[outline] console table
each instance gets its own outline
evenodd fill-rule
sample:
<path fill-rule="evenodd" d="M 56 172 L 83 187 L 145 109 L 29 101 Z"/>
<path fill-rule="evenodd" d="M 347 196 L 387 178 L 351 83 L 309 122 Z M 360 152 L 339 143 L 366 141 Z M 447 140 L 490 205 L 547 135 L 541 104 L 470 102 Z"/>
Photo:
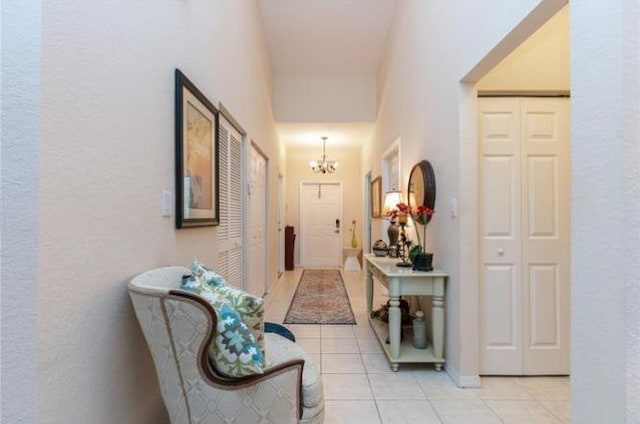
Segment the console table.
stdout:
<path fill-rule="evenodd" d="M 369 321 L 389 361 L 393 371 L 397 371 L 400 363 L 434 363 L 436 370 L 440 371 L 445 360 L 443 355 L 444 345 L 445 312 L 444 310 L 446 273 L 435 269 L 429 272 L 415 271 L 410 268 L 396 267 L 397 259 L 382 257 L 377 257 L 369 254 L 365 256 L 366 272 L 366 298 Z M 408 295 L 432 295 L 431 327 L 432 333 L 432 343 L 425 349 L 415 349 L 412 344 L 412 331 L 405 331 L 404 338 L 401 343 L 401 314 L 399 306 L 399 297 Z M 375 278 L 388 289 L 390 301 L 389 316 L 389 324 L 371 316 L 373 297 L 373 282 Z M 385 344 L 388 336 L 390 344 Z"/>

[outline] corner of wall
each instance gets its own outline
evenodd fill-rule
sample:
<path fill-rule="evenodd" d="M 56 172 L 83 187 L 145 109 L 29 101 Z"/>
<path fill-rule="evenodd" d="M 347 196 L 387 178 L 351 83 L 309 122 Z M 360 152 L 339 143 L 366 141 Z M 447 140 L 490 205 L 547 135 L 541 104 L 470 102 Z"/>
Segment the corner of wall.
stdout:
<path fill-rule="evenodd" d="M 457 369 L 447 363 L 444 368 L 447 373 L 457 386 L 461 388 L 477 388 L 481 387 L 481 380 L 479 375 L 460 375 Z"/>

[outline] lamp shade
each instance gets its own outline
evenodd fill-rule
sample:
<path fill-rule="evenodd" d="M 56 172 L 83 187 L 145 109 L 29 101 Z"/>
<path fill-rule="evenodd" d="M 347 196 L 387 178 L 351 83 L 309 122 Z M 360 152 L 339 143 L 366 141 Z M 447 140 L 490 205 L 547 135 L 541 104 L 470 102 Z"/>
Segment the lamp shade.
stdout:
<path fill-rule="evenodd" d="M 391 190 L 385 194 L 384 203 L 382 213 L 384 215 L 388 215 L 391 210 L 396 209 L 396 205 L 399 203 L 402 203 L 402 192 L 398 190 Z"/>

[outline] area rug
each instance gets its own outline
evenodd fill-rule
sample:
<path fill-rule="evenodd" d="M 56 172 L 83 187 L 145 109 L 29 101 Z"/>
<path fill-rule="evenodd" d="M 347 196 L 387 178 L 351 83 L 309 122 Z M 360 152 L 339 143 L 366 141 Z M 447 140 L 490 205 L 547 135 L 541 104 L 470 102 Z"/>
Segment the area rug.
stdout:
<path fill-rule="evenodd" d="M 347 293 L 340 272 L 336 270 L 304 270 L 284 321 L 285 324 L 356 324 Z"/>

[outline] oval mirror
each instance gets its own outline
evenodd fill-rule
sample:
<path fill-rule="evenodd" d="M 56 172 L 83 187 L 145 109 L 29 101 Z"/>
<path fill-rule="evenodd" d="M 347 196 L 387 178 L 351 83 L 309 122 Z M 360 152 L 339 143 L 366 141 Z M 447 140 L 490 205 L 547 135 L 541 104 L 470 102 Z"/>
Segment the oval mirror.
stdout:
<path fill-rule="evenodd" d="M 408 205 L 414 209 L 421 205 L 434 210 L 435 205 L 436 189 L 435 177 L 432 166 L 429 161 L 423 160 L 413 167 L 410 174 L 407 194 L 408 192 Z M 431 220 L 432 216 L 427 216 L 427 223 Z"/>

